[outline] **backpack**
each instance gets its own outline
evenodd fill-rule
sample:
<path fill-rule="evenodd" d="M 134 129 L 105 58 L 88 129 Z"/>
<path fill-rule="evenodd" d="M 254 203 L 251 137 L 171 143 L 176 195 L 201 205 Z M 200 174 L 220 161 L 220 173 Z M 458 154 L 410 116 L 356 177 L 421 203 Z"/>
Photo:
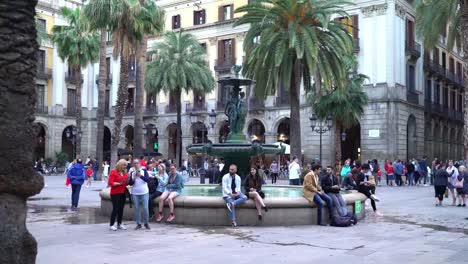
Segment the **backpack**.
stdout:
<path fill-rule="evenodd" d="M 81 179 L 83 178 L 83 172 L 82 168 L 74 167 L 72 167 L 68 172 L 70 176 L 70 178 Z"/>
<path fill-rule="evenodd" d="M 332 219 L 331 226 L 342 227 L 347 227 L 352 225 L 356 225 L 358 221 L 356 216 L 354 213 L 348 212 L 349 213 L 345 216 L 334 215 Z"/>

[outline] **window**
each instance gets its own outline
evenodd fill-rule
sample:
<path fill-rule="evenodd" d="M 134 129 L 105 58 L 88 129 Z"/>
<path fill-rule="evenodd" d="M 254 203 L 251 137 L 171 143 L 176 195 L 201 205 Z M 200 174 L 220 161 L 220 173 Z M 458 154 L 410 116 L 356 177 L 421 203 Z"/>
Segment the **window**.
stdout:
<path fill-rule="evenodd" d="M 135 55 L 130 55 L 128 62 L 129 66 L 129 80 L 131 81 L 135 81 L 136 79 L 136 60 Z"/>
<path fill-rule="evenodd" d="M 180 15 L 174 15 L 176 16 L 172 16 L 172 29 L 179 29 L 181 25 L 180 24 Z"/>
<path fill-rule="evenodd" d="M 458 95 L 458 110 L 459 112 L 463 112 L 463 94 L 461 93 L 459 94 Z"/>
<path fill-rule="evenodd" d="M 456 94 L 454 90 L 452 90 L 451 93 L 450 104 L 450 108 L 454 110 L 456 110 Z"/>
<path fill-rule="evenodd" d="M 436 104 L 440 104 L 440 84 L 439 82 L 435 82 L 434 93 L 434 103 Z"/>
<path fill-rule="evenodd" d="M 110 102 L 110 89 L 106 89 L 105 94 L 105 108 L 104 113 L 105 111 L 105 116 L 109 116 Z"/>
<path fill-rule="evenodd" d="M 218 62 L 222 64 L 233 64 L 235 60 L 234 57 L 234 39 L 225 39 L 227 40 L 222 40 L 218 42 Z"/>
<path fill-rule="evenodd" d="M 37 24 L 39 29 L 45 32 L 46 32 L 46 20 L 44 19 L 37 19 Z"/>
<path fill-rule="evenodd" d="M 154 94 L 147 94 L 146 107 L 149 109 L 156 109 L 157 105 L 156 107 L 156 95 Z"/>
<path fill-rule="evenodd" d="M 449 60 L 449 70 L 451 73 L 455 73 L 455 62 L 453 57 L 450 57 Z"/>
<path fill-rule="evenodd" d="M 194 11 L 194 25 L 201 25 L 206 23 L 206 17 L 205 10 L 200 10 L 198 11 Z"/>
<path fill-rule="evenodd" d="M 415 91 L 415 66 L 413 65 L 408 65 L 407 82 L 407 87 L 408 91 Z"/>
<path fill-rule="evenodd" d="M 457 62 L 457 76 L 461 77 L 462 75 L 463 77 L 463 68 L 461 63 L 459 62 Z"/>
<path fill-rule="evenodd" d="M 128 96 L 127 109 L 133 110 L 134 108 L 135 91 L 135 89 L 133 88 L 128 88 Z"/>
<path fill-rule="evenodd" d="M 106 74 L 108 81 L 109 82 L 111 78 L 110 69 L 111 64 L 110 59 L 110 57 L 107 57 L 106 60 Z"/>
<path fill-rule="evenodd" d="M 444 108 L 448 108 L 449 98 L 448 99 L 449 95 L 448 89 L 449 88 L 445 87 L 443 89 L 443 106 Z"/>
<path fill-rule="evenodd" d="M 427 79 L 426 81 L 425 94 L 425 101 L 426 101 L 430 102 L 432 97 L 432 83 L 431 79 Z"/>
<path fill-rule="evenodd" d="M 415 38 L 414 29 L 414 21 L 410 20 L 407 20 L 406 25 L 406 47 L 409 48 L 414 48 L 414 42 Z"/>
<path fill-rule="evenodd" d="M 225 21 L 229 20 L 233 18 L 233 11 L 234 9 L 232 3 L 231 5 L 227 5 L 221 6 L 219 8 L 219 21 Z"/>
<path fill-rule="evenodd" d="M 77 104 L 76 103 L 76 90 L 72 88 L 68 88 L 70 89 L 67 89 L 67 110 L 68 114 L 74 114 L 76 111 Z"/>
<path fill-rule="evenodd" d="M 45 86 L 43 85 L 36 85 L 37 93 L 37 109 L 43 109 L 45 105 Z"/>
<path fill-rule="evenodd" d="M 434 63 L 439 64 L 439 50 L 438 48 L 434 48 L 433 55 L 433 59 Z"/>
<path fill-rule="evenodd" d="M 46 55 L 44 50 L 38 50 L 37 56 L 38 60 L 37 64 L 37 68 L 39 72 L 44 72 L 45 68 L 45 57 Z"/>
<path fill-rule="evenodd" d="M 442 58 L 441 64 L 444 70 L 445 69 L 446 69 L 447 64 L 446 61 L 446 53 L 444 52 L 442 52 L 442 56 L 441 60 Z"/>

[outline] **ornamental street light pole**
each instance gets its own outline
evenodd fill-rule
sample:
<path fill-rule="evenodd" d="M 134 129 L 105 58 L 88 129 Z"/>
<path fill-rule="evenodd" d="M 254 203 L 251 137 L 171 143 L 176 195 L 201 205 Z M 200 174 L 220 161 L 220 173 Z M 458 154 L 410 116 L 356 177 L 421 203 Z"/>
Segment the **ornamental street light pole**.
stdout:
<path fill-rule="evenodd" d="M 332 126 L 333 120 L 330 116 L 325 120 L 318 120 L 314 113 L 309 119 L 310 119 L 310 124 L 313 132 L 319 133 L 320 137 L 320 152 L 319 157 L 321 164 L 322 162 L 322 135 L 330 130 Z"/>

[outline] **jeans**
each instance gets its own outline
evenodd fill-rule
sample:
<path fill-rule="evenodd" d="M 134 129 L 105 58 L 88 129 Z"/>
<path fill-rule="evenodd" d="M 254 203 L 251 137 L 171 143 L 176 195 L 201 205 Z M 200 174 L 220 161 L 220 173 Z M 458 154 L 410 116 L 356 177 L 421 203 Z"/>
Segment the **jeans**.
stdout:
<path fill-rule="evenodd" d="M 148 206 L 149 213 L 150 217 L 154 215 L 154 207 L 153 209 L 154 203 L 154 199 L 162 195 L 162 192 L 156 191 L 149 195 Z"/>
<path fill-rule="evenodd" d="M 346 216 L 348 213 L 346 205 L 346 203 L 340 193 L 328 193 L 327 194 L 332 200 L 335 207 L 335 208 L 340 216 Z"/>
<path fill-rule="evenodd" d="M 78 207 L 79 198 L 82 184 L 71 184 L 72 186 L 72 194 L 71 198 L 72 206 L 74 207 Z"/>
<path fill-rule="evenodd" d="M 272 184 L 276 183 L 277 181 L 278 173 L 273 173 L 271 174 L 272 180 Z"/>
<path fill-rule="evenodd" d="M 289 181 L 289 185 L 300 185 L 300 179 L 290 179 Z"/>
<path fill-rule="evenodd" d="M 149 193 L 145 193 L 147 194 L 139 195 L 132 195 L 134 207 L 135 207 L 135 218 L 137 225 L 141 225 L 141 220 L 140 203 L 142 204 L 143 214 L 144 220 L 143 218 L 144 224 L 148 224 L 149 220 L 148 202 L 149 198 Z"/>
<path fill-rule="evenodd" d="M 93 180 L 96 181 L 97 181 L 97 171 L 95 170 L 93 170 Z"/>
<path fill-rule="evenodd" d="M 426 184 L 427 182 L 427 172 L 425 171 L 419 171 L 419 172 L 421 176 L 419 177 L 423 179 L 423 183 Z"/>
<path fill-rule="evenodd" d="M 321 225 L 322 221 L 322 213 L 324 204 L 326 203 L 328 210 L 330 220 L 332 219 L 333 215 L 333 203 L 331 197 L 324 193 L 315 193 L 314 196 L 313 200 L 314 202 L 317 206 L 317 224 Z"/>
<path fill-rule="evenodd" d="M 224 199 L 226 203 L 234 203 L 234 206 L 232 207 L 231 208 L 230 216 L 232 221 L 234 222 L 236 220 L 235 211 L 235 207 L 245 202 L 248 198 L 242 193 L 240 193 L 240 196 L 236 198 L 233 198 L 229 196 L 222 198 Z"/>
<path fill-rule="evenodd" d="M 111 195 L 111 199 L 113 207 L 112 210 L 110 221 L 110 226 L 114 226 L 115 221 L 117 217 L 117 222 L 119 226 L 122 222 L 123 213 L 125 202 L 125 197 L 126 199 L 125 193 L 120 193 L 122 194 L 117 194 Z"/>
<path fill-rule="evenodd" d="M 396 179 L 395 183 L 396 183 L 397 186 L 401 186 L 403 182 L 402 181 L 402 175 L 398 174 L 395 173 Z"/>

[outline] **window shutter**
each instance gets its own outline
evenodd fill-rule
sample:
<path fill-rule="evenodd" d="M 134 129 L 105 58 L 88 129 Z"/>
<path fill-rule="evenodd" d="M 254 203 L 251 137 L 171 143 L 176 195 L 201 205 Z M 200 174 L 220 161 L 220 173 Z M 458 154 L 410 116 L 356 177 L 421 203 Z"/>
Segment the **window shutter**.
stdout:
<path fill-rule="evenodd" d="M 224 21 L 224 6 L 219 6 L 218 11 L 218 21 L 220 22 Z"/>
<path fill-rule="evenodd" d="M 352 16 L 353 32 L 353 37 L 354 39 L 358 39 L 359 37 L 359 19 L 358 15 L 354 15 Z"/>
<path fill-rule="evenodd" d="M 197 11 L 194 11 L 193 14 L 193 25 L 197 25 Z"/>
<path fill-rule="evenodd" d="M 235 46 L 236 39 L 234 37 L 232 40 L 231 50 L 230 55 L 231 53 L 231 63 L 235 64 L 236 60 L 235 57 L 236 59 L 235 49 L 236 51 Z"/>
<path fill-rule="evenodd" d="M 201 11 L 202 20 L 201 24 L 205 24 L 206 22 L 206 13 L 204 9 L 202 10 Z"/>
<path fill-rule="evenodd" d="M 219 40 L 218 43 L 218 65 L 221 65 L 224 61 L 224 42 L 223 40 Z"/>
<path fill-rule="evenodd" d="M 230 7 L 231 12 L 230 13 L 230 19 L 233 19 L 234 13 L 234 4 L 231 4 Z"/>

